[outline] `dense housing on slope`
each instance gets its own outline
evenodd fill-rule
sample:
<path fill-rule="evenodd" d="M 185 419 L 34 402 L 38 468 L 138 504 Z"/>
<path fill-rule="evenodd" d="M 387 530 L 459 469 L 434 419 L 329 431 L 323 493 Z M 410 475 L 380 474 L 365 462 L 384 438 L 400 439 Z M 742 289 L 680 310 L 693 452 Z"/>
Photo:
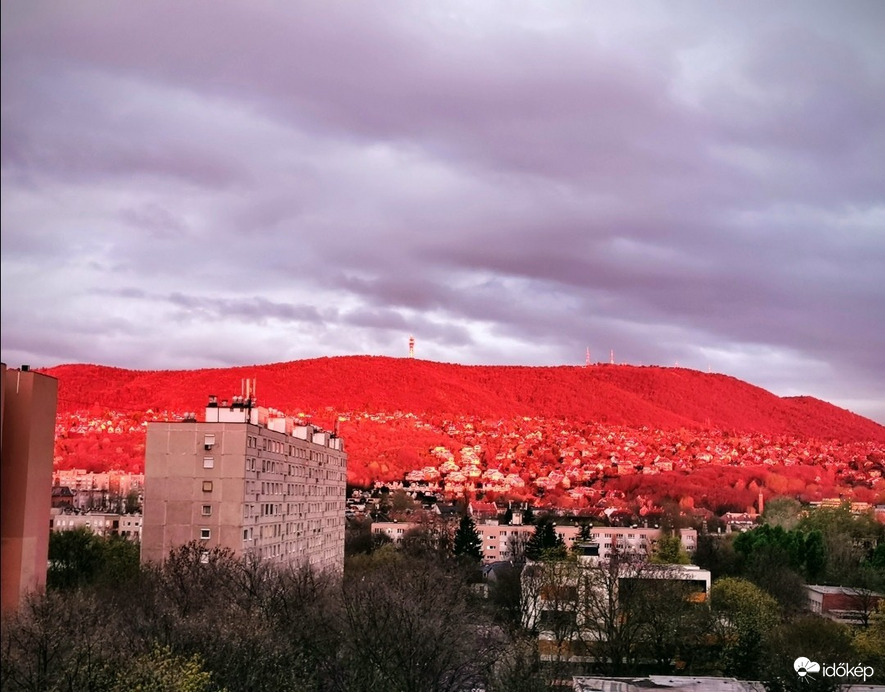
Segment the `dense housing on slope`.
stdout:
<path fill-rule="evenodd" d="M 208 403 L 204 422 L 198 422 L 193 414 L 181 422 L 151 423 L 148 427 L 146 447 L 144 514 L 142 534 L 142 562 L 162 562 L 172 548 L 197 540 L 208 549 L 220 547 L 286 565 L 308 565 L 317 570 L 343 570 L 346 463 L 343 440 L 334 434 L 309 425 L 300 425 L 276 410 L 255 406 L 251 397 L 243 396 L 219 403 L 213 395 Z"/>

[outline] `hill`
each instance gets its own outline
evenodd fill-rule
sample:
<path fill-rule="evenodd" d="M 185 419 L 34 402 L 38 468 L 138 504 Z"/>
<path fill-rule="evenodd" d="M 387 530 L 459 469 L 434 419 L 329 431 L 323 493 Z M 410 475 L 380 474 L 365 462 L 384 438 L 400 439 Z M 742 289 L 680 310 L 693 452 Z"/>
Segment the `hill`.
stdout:
<path fill-rule="evenodd" d="M 55 468 L 142 473 L 146 422 L 179 418 L 185 411 L 201 412 L 210 393 L 224 399 L 240 393 L 243 378 L 257 379 L 259 403 L 326 427 L 336 426 L 347 444 L 349 482 L 365 487 L 376 481 L 405 481 L 451 497 L 470 495 L 530 500 L 543 505 L 589 510 L 628 501 L 628 510 L 649 517 L 669 498 L 686 507 L 741 511 L 753 505 L 760 490 L 771 497 L 784 494 L 810 501 L 839 496 L 865 502 L 885 501 L 881 470 L 885 455 L 885 427 L 810 397 L 782 398 L 734 378 L 675 368 L 619 366 L 563 367 L 468 366 L 376 357 L 341 357 L 223 369 L 142 372 L 90 365 L 65 365 L 46 371 L 60 380 Z"/>
<path fill-rule="evenodd" d="M 257 378 L 259 402 L 286 411 L 400 411 L 426 415 L 498 418 L 517 416 L 557 417 L 615 425 L 661 429 L 716 429 L 736 432 L 848 441 L 885 442 L 885 426 L 811 397 L 783 398 L 732 377 L 678 368 L 597 365 L 589 367 L 466 366 L 409 359 L 355 356 L 317 359 L 234 368 L 185 371 L 137 371 L 91 365 L 63 365 L 44 371 L 59 379 L 59 407 L 62 412 L 97 407 L 118 410 L 201 411 L 209 393 L 225 397 L 239 393 L 241 378 Z"/>

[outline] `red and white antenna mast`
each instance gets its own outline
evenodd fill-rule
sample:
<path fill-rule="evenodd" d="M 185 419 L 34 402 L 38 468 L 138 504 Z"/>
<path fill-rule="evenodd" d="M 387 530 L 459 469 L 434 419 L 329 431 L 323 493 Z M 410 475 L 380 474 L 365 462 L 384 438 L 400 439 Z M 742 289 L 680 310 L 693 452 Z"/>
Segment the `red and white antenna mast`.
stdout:
<path fill-rule="evenodd" d="M 409 358 L 414 358 L 414 352 L 415 340 L 414 336 L 410 335 L 408 345 L 409 343 Z"/>

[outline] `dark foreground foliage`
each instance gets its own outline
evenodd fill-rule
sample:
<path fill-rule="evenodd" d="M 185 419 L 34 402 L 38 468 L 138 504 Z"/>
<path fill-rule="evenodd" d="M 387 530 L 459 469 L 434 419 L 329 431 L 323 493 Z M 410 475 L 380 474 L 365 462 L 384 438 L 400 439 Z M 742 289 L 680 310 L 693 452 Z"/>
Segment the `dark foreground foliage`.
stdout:
<path fill-rule="evenodd" d="M 351 540 L 344 575 L 272 567 L 263 562 L 191 544 L 173 551 L 162 566 L 137 567 L 137 554 L 115 542 L 77 533 L 53 543 L 51 586 L 45 595 L 33 597 L 1 623 L 0 688 L 5 691 L 246 691 L 535 692 L 554 689 L 573 674 L 644 675 L 655 673 L 735 676 L 763 680 L 772 692 L 786 692 L 802 681 L 806 689 L 828 689 L 822 680 L 809 687 L 792 672 L 792 663 L 799 655 L 822 661 L 863 661 L 877 670 L 873 682 L 885 682 L 885 606 L 870 610 L 864 626 L 852 628 L 800 613 L 749 571 L 715 580 L 709 601 L 702 599 L 683 582 L 667 578 L 673 567 L 625 555 L 590 567 L 556 547 L 544 549 L 537 563 L 502 565 L 482 583 L 475 561 L 455 555 L 446 534 L 425 526 L 405 536 L 399 549 L 390 543 Z M 782 540 L 782 532 L 767 532 L 741 539 L 754 550 L 768 548 L 763 539 Z M 865 552 L 859 565 L 868 571 L 879 568 Z M 845 559 L 833 563 L 844 571 Z"/>
<path fill-rule="evenodd" d="M 294 691 L 317 690 L 452 691 L 483 687 L 496 690 L 497 663 L 507 637 L 483 614 L 458 563 L 411 557 L 380 551 L 350 569 L 346 578 L 300 570 L 278 569 L 219 550 L 206 553 L 193 543 L 173 552 L 163 566 L 145 569 L 114 591 L 95 584 L 54 590 L 28 600 L 16 615 L 4 619 L 2 637 L 2 690 L 61 690 L 207 690 Z"/>

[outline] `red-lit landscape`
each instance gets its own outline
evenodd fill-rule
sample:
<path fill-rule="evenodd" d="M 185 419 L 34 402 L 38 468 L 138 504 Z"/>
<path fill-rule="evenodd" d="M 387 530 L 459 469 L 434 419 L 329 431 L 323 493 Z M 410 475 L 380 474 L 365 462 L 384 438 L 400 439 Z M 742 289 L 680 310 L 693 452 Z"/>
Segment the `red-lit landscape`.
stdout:
<path fill-rule="evenodd" d="M 750 506 L 761 490 L 767 496 L 791 495 L 807 501 L 836 496 L 869 502 L 885 500 L 885 426 L 813 398 L 782 398 L 731 377 L 677 368 L 625 366 L 549 367 L 467 366 L 380 357 L 336 357 L 237 368 L 146 372 L 87 365 L 62 365 L 45 371 L 59 380 L 59 410 L 55 462 L 58 469 L 143 471 L 145 422 L 177 418 L 189 410 L 200 413 L 210 393 L 224 398 L 240 392 L 242 378 L 257 378 L 259 403 L 331 429 L 336 423 L 349 451 L 349 480 L 357 485 L 408 478 L 412 483 L 444 484 L 449 494 L 482 492 L 486 497 L 533 498 L 542 504 L 579 508 L 592 506 L 604 492 L 609 506 L 619 497 L 636 512 L 652 512 L 667 498 L 686 507 L 742 510 Z"/>

